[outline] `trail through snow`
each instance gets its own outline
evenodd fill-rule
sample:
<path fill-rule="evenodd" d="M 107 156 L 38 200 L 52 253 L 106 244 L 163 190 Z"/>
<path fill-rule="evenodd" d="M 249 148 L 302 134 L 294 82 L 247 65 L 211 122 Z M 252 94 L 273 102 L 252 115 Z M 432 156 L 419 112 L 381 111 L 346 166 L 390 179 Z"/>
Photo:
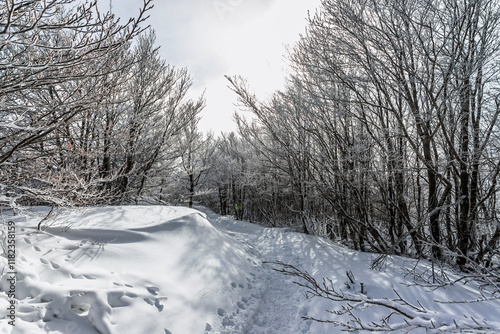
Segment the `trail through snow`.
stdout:
<path fill-rule="evenodd" d="M 413 268 L 424 276 L 429 274 L 430 265 L 428 262 L 389 256 L 380 271 L 370 269 L 372 262 L 379 255 L 353 251 L 340 246 L 331 241 L 313 236 L 293 232 L 285 228 L 267 228 L 207 212 L 207 217 L 218 230 L 228 235 L 242 245 L 246 252 L 252 254 L 258 261 L 256 268 L 257 280 L 261 286 L 261 294 L 250 313 L 239 312 L 239 318 L 243 319 L 244 326 L 225 327 L 222 333 L 275 334 L 307 333 L 312 334 L 327 334 L 343 332 L 341 328 L 325 323 L 302 319 L 308 317 L 348 322 L 353 320 L 347 315 L 334 317 L 326 311 L 341 308 L 341 304 L 318 298 L 309 300 L 305 298 L 304 289 L 293 282 L 297 277 L 292 278 L 274 270 L 275 266 L 265 262 L 280 262 L 292 265 L 311 274 L 319 283 L 324 276 L 331 280 L 337 290 L 346 290 L 347 272 L 352 272 L 358 284 L 362 281 L 369 297 L 382 299 L 395 297 L 394 288 L 407 301 L 416 305 L 422 304 L 432 312 L 436 311 L 436 319 L 440 317 L 453 325 L 455 319 L 471 317 L 499 324 L 496 320 L 500 312 L 498 301 L 490 303 L 456 304 L 438 304 L 435 300 L 448 301 L 474 300 L 478 293 L 472 287 L 459 286 L 439 289 L 428 289 L 415 285 L 405 268 Z M 379 321 L 390 313 L 388 309 L 376 307 L 355 313 L 364 324 L 369 324 L 373 321 Z M 414 328 L 411 333 L 430 333 L 424 328 Z M 497 330 L 475 331 L 469 333 L 496 333 Z M 356 331 L 360 333 L 371 333 L 371 331 Z M 453 274 L 447 273 L 451 279 Z M 398 319 L 398 315 L 391 318 Z M 238 316 L 235 325 L 239 322 Z"/>
<path fill-rule="evenodd" d="M 434 319 L 453 326 L 454 320 L 471 323 L 472 318 L 495 329 L 500 329 L 500 300 L 469 304 L 442 304 L 434 301 L 452 301 L 473 300 L 479 296 L 472 284 L 450 286 L 439 289 L 431 289 L 416 285 L 407 268 L 423 276 L 428 275 L 432 267 L 428 262 L 390 256 L 379 270 L 370 269 L 371 262 L 379 255 L 353 251 L 325 239 L 293 232 L 283 228 L 269 228 L 220 216 L 202 208 L 202 212 L 180 207 L 148 206 L 103 207 L 63 210 L 46 223 L 44 231 L 36 231 L 37 223 L 48 213 L 48 208 L 34 208 L 24 216 L 3 216 L 2 233 L 7 221 L 15 222 L 16 255 L 14 284 L 5 255 L 0 256 L 0 334 L 213 334 L 321 334 L 342 333 L 341 328 L 328 324 L 301 319 L 309 317 L 347 322 L 353 320 L 350 314 L 335 316 L 325 311 L 341 308 L 343 304 L 316 298 L 308 300 L 304 295 L 304 289 L 293 283 L 294 278 L 273 270 L 275 261 L 290 264 L 312 275 L 317 280 L 328 277 L 336 290 L 346 291 L 346 272 L 351 272 L 357 282 L 363 282 L 366 297 L 374 299 L 394 298 L 399 295 L 413 305 L 423 305 Z M 378 307 L 356 309 L 353 315 L 365 324 L 378 321 L 390 313 L 388 308 Z M 393 315 L 390 324 L 405 322 L 400 316 Z M 14 303 L 15 327 L 11 325 L 13 311 L 8 309 Z M 427 333 L 425 329 L 415 328 L 411 334 Z M 14 298 L 8 292 L 15 289 Z"/>
<path fill-rule="evenodd" d="M 219 230 L 241 243 L 246 251 L 254 256 L 258 261 L 257 265 L 259 269 L 256 276 L 256 281 L 260 290 L 256 300 L 250 307 L 250 316 L 245 325 L 240 328 L 227 328 L 224 333 L 239 333 L 235 331 L 242 329 L 241 333 L 269 334 L 274 333 L 309 333 L 311 321 L 304 321 L 300 318 L 307 315 L 308 308 L 304 303 L 304 295 L 297 285 L 293 283 L 292 279 L 274 270 L 272 265 L 265 262 L 280 261 L 287 263 L 302 263 L 307 262 L 299 248 L 294 248 L 289 229 L 269 229 L 245 222 L 239 222 L 229 218 L 208 213 L 208 219 Z"/>

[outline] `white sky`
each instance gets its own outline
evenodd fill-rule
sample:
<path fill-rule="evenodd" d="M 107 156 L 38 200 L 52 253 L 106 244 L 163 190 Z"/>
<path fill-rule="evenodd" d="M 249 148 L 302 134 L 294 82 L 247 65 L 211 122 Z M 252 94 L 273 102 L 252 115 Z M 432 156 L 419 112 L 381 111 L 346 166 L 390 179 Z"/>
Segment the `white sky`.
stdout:
<path fill-rule="evenodd" d="M 313 13 L 321 0 L 156 0 L 148 22 L 155 31 L 162 56 L 169 63 L 179 67 L 187 67 L 193 80 L 192 95 L 197 98 L 205 90 L 207 105 L 203 112 L 200 127 L 203 131 L 212 130 L 215 134 L 236 130 L 232 115 L 235 111 L 236 95 L 227 88 L 228 83 L 224 76 L 240 75 L 247 79 L 253 91 L 260 97 L 264 97 L 283 86 L 287 70 L 285 58 L 287 45 L 293 45 L 305 28 L 308 9 Z M 143 0 L 112 0 L 113 12 L 125 19 L 136 14 Z"/>

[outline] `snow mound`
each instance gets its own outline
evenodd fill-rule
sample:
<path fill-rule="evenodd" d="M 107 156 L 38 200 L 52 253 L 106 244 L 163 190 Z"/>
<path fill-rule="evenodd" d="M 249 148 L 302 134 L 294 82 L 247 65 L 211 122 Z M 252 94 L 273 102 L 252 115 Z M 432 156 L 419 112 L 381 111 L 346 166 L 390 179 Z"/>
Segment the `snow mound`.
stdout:
<path fill-rule="evenodd" d="M 16 220 L 16 268 L 17 272 L 16 293 L 17 303 L 15 328 L 8 325 L 6 292 L 9 288 L 8 275 L 3 275 L 0 281 L 0 333 L 70 333 L 75 334 L 100 333 L 202 333 L 221 326 L 229 318 L 224 315 L 241 309 L 241 290 L 254 276 L 255 261 L 234 241 L 214 228 L 202 213 L 186 208 L 157 206 L 150 207 L 120 206 L 66 211 L 50 221 L 50 226 L 42 232 L 36 232 L 36 226 L 41 217 Z M 0 266 L 7 265 L 7 260 L 0 256 Z"/>
<path fill-rule="evenodd" d="M 15 327 L 9 325 L 11 276 L 5 268 L 0 278 L 0 334 L 37 334 L 41 333 L 96 334 L 148 333 L 167 334 L 328 334 L 365 326 L 359 333 L 371 333 L 374 325 L 391 315 L 386 324 L 397 333 L 438 333 L 443 332 L 498 333 L 500 328 L 500 301 L 497 297 L 482 303 L 461 303 L 479 298 L 477 283 L 453 284 L 437 289 L 418 281 L 430 273 L 443 275 L 458 283 L 458 274 L 443 268 L 439 270 L 426 261 L 388 255 L 376 270 L 370 268 L 379 255 L 349 250 L 329 240 L 293 232 L 287 229 L 267 228 L 217 215 L 203 208 L 206 214 L 186 208 L 155 206 L 123 206 L 67 210 L 44 221 L 44 231 L 36 232 L 36 226 L 49 210 L 37 208 L 28 218 L 2 217 L 16 222 L 16 242 Z M 305 299 L 305 289 L 294 284 L 301 281 L 297 276 L 283 275 L 279 263 L 293 265 L 320 283 L 324 277 L 333 290 L 352 299 L 329 300 L 324 298 Z M 398 308 L 411 316 L 407 319 L 391 311 Z M 0 256 L 0 269 L 9 265 L 6 256 Z M 337 324 L 317 322 L 310 319 L 323 319 Z M 459 328 L 481 328 L 485 330 L 467 331 Z"/>

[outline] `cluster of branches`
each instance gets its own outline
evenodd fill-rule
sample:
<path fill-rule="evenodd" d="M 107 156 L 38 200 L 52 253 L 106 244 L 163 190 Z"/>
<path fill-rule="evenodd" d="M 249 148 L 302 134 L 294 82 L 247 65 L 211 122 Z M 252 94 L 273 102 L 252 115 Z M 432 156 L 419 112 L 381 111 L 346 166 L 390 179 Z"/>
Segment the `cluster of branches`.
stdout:
<path fill-rule="evenodd" d="M 195 145 L 194 135 L 199 113 L 204 106 L 203 97 L 196 100 L 186 97 L 192 82 L 186 70 L 174 68 L 161 59 L 153 31 L 143 27 L 152 0 L 144 0 L 136 18 L 121 25 L 111 12 L 100 13 L 97 1 L 85 1 L 75 6 L 74 0 L 6 0 L 0 6 L 0 203 L 12 208 L 21 205 L 80 205 L 131 200 L 160 193 L 172 179 L 173 170 L 182 170 L 178 163 L 189 145 Z M 194 171 L 184 170 L 183 178 Z"/>
<path fill-rule="evenodd" d="M 395 288 L 393 298 L 371 298 L 364 289 L 362 283 L 358 283 L 352 273 L 347 273 L 346 289 L 336 288 L 332 281 L 325 277 L 320 283 L 310 274 L 295 267 L 295 266 L 279 262 L 269 262 L 276 266 L 274 270 L 295 279 L 294 283 L 305 289 L 306 298 L 318 298 L 326 300 L 340 306 L 335 310 L 329 310 L 328 313 L 333 316 L 335 320 L 329 319 L 321 319 L 310 317 L 303 317 L 304 320 L 310 320 L 332 324 L 350 332 L 364 330 L 372 332 L 385 332 L 398 330 L 408 332 L 417 328 L 422 328 L 448 332 L 468 329 L 475 330 L 496 330 L 497 328 L 483 321 L 465 316 L 458 318 L 454 318 L 447 314 L 428 309 L 418 301 L 412 303 L 401 296 Z M 358 310 L 366 313 L 369 308 L 377 308 L 386 310 L 385 315 L 377 320 L 367 323 L 360 318 Z M 391 318 L 397 318 L 402 320 L 391 321 Z"/>
<path fill-rule="evenodd" d="M 500 233 L 500 222 L 498 218 L 497 181 L 500 170 L 499 143 L 500 83 L 500 5 L 498 1 L 466 0 L 443 0 L 420 3 L 396 0 L 324 0 L 316 15 L 310 17 L 307 31 L 289 53 L 293 71 L 286 88 L 266 101 L 259 101 L 251 92 L 244 79 L 237 77 L 228 78 L 244 109 L 253 112 L 253 120 L 237 115 L 240 135 L 253 149 L 260 165 L 253 170 L 268 181 L 266 189 L 278 188 L 277 193 L 292 193 L 289 197 L 270 196 L 280 200 L 280 207 L 295 213 L 306 231 L 339 239 L 357 249 L 454 262 L 464 269 L 472 265 L 498 270 L 498 244 Z M 253 198 L 246 196 L 246 208 L 272 209 L 272 199 L 262 206 L 262 197 L 256 200 L 259 205 L 252 205 Z"/>

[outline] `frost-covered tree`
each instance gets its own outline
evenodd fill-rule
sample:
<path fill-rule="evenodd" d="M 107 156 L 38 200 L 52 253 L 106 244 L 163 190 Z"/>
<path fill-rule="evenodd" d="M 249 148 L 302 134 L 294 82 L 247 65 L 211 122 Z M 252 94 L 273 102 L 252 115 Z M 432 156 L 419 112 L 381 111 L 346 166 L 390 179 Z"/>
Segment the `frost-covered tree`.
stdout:
<path fill-rule="evenodd" d="M 140 32 L 145 13 L 150 7 L 150 0 L 146 0 L 137 17 L 122 25 L 109 13 L 102 14 L 97 9 L 97 2 L 86 2 L 71 8 L 77 2 L 69 0 L 34 1 L 30 0 L 7 0 L 0 3 L 0 160 L 2 196 L 0 202 L 13 206 L 20 200 L 32 198 L 39 202 L 62 202 L 76 199 L 87 190 L 79 175 L 60 172 L 62 165 L 53 160 L 58 144 L 63 150 L 58 153 L 61 157 L 71 144 L 64 139 L 64 129 L 101 103 L 113 84 L 109 79 L 110 73 L 119 70 L 113 61 L 120 58 L 126 44 Z M 74 163 L 66 160 L 63 166 Z"/>
<path fill-rule="evenodd" d="M 486 218 L 494 216 L 494 211 L 485 212 L 479 204 L 489 202 L 499 170 L 486 153 L 487 148 L 496 141 L 494 137 L 498 124 L 498 3 L 489 1 L 439 1 L 422 5 L 404 1 L 323 1 L 323 11 L 311 20 L 308 33 L 300 42 L 293 57 L 306 82 L 310 82 L 311 92 L 327 92 L 328 85 L 318 81 L 318 77 L 344 87 L 349 94 L 347 99 L 341 95 L 332 99 L 347 102 L 348 113 L 364 124 L 366 131 L 388 158 L 386 168 L 392 168 L 391 177 L 382 189 L 394 203 L 392 217 L 398 212 L 403 213 L 402 217 L 406 235 L 412 236 L 414 250 L 420 252 L 420 239 L 429 240 L 433 243 L 431 256 L 437 259 L 441 258 L 443 245 L 458 254 L 457 263 L 464 265 L 468 254 L 478 243 L 478 235 L 487 232 L 496 221 Z M 412 189 L 416 211 L 406 213 L 408 205 L 398 198 L 409 198 L 400 193 L 401 186 L 396 183 L 402 170 L 411 171 L 403 188 Z M 397 159 L 413 161 L 400 163 Z M 378 217 L 370 214 L 373 222 Z M 395 153 L 396 160 L 390 161 Z"/>
<path fill-rule="evenodd" d="M 179 139 L 179 147 L 181 151 L 180 162 L 182 173 L 180 176 L 185 188 L 188 205 L 191 209 L 193 207 L 194 199 L 199 189 L 204 186 L 207 176 L 211 171 L 212 166 L 211 164 L 215 149 L 215 144 L 212 133 L 205 135 L 197 129 L 198 118 L 194 118 L 183 130 L 183 134 Z M 200 111 L 205 105 L 201 104 L 190 106 Z"/>
<path fill-rule="evenodd" d="M 282 184 L 269 183 L 277 188 L 272 191 L 272 196 L 285 195 L 288 191 L 289 202 L 280 209 L 291 210 L 297 216 L 304 232 L 311 232 L 317 228 L 311 224 L 313 215 L 322 210 L 317 207 L 316 191 L 312 188 L 313 171 L 311 163 L 311 155 L 315 147 L 310 131 L 311 127 L 310 102 L 305 94 L 301 94 L 300 84 L 290 85 L 286 91 L 276 93 L 268 103 L 259 102 L 256 97 L 249 93 L 245 81 L 240 78 L 228 78 L 232 85 L 233 90 L 238 94 L 241 103 L 246 106 L 253 112 L 257 119 L 251 122 L 240 116 L 236 115 L 239 131 L 242 137 L 248 142 L 259 152 L 263 166 L 263 174 L 272 171 L 275 180 L 281 183 L 286 180 L 275 176 L 281 174 L 286 178 L 287 188 L 292 188 L 286 191 Z M 276 207 L 271 210 L 275 213 L 281 208 Z"/>
<path fill-rule="evenodd" d="M 173 161 L 180 155 L 173 149 L 176 140 L 200 111 L 193 107 L 186 95 L 192 83 L 186 69 L 178 69 L 166 63 L 159 55 L 159 49 L 155 44 L 155 31 L 149 31 L 139 37 L 133 52 L 134 60 L 131 70 L 127 75 L 129 83 L 126 88 L 126 101 L 120 107 L 123 113 L 120 124 L 116 124 L 123 135 L 124 159 L 120 164 L 117 174 L 118 180 L 118 189 L 121 195 L 132 193 L 138 196 L 143 192 L 149 178 L 155 174 L 155 168 L 159 167 L 160 160 L 163 164 L 161 168 L 166 168 L 164 163 L 168 160 Z M 193 104 L 199 107 L 201 100 Z"/>
<path fill-rule="evenodd" d="M 329 207 L 333 234 L 357 248 L 428 257 L 436 260 L 453 259 L 462 267 L 469 262 L 484 263 L 498 252 L 497 179 L 500 170 L 498 162 L 499 70 L 499 3 L 495 1 L 466 1 L 446 0 L 421 3 L 395 0 L 324 0 L 316 15 L 310 17 L 307 31 L 289 54 L 294 71 L 285 90 L 266 102 L 258 102 L 243 82 L 231 79 L 233 87 L 245 108 L 253 112 L 257 120 L 251 123 L 240 120 L 240 132 L 270 161 L 278 157 L 275 168 L 302 185 L 289 188 L 301 199 L 306 192 L 313 203 L 317 202 Z M 304 210 L 314 217 L 321 217 L 321 211 L 306 205 Z"/>

